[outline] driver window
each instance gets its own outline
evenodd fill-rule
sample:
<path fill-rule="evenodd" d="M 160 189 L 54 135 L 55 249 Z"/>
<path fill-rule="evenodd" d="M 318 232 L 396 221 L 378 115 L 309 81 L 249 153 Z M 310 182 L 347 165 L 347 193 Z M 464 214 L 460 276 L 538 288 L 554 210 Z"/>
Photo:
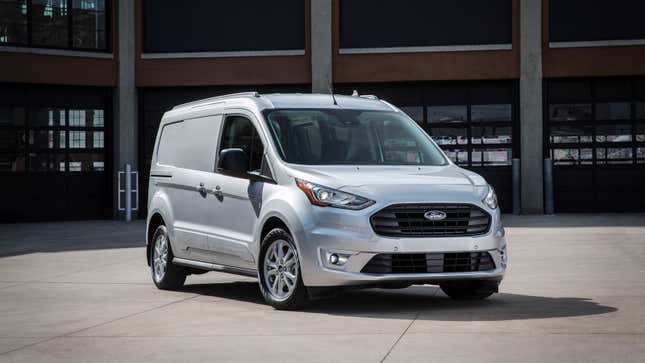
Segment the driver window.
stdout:
<path fill-rule="evenodd" d="M 221 140 L 220 151 L 229 148 L 239 148 L 246 152 L 249 159 L 249 171 L 262 171 L 262 163 L 264 151 L 264 147 L 257 131 L 255 127 L 248 118 L 241 116 L 228 116 L 226 119 Z"/>

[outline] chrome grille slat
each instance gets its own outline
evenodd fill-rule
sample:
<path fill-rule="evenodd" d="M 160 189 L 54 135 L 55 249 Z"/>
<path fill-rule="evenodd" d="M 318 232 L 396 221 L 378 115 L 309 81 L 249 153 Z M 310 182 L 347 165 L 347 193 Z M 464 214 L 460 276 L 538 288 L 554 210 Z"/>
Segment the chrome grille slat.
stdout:
<path fill-rule="evenodd" d="M 373 229 L 377 234 L 387 236 L 428 237 L 454 236 L 458 235 L 465 236 L 484 234 L 490 229 L 491 217 L 487 212 L 474 205 L 466 204 L 450 204 L 436 203 L 416 204 L 397 204 L 386 207 L 373 215 L 370 219 Z M 431 210 L 438 210 L 446 213 L 446 218 L 439 221 L 425 219 L 423 214 Z"/>

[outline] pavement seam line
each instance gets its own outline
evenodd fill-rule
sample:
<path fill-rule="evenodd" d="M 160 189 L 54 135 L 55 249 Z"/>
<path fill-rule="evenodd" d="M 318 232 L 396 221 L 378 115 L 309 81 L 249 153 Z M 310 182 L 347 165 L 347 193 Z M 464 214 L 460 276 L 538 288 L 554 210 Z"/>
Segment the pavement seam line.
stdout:
<path fill-rule="evenodd" d="M 85 282 L 83 281 L 44 281 L 32 280 L 28 281 L 10 282 L 4 281 L 0 281 L 4 283 L 17 283 L 13 286 L 25 284 L 51 284 L 74 285 L 149 285 L 149 283 L 143 282 L 112 282 L 90 281 Z M 1 289 L 6 287 L 2 287 Z"/>
<path fill-rule="evenodd" d="M 388 358 L 395 347 L 400 341 L 407 332 L 414 322 L 418 319 L 420 312 L 417 312 L 414 318 L 408 325 L 398 338 L 390 348 L 385 355 L 380 361 L 380 363 L 383 363 Z"/>
<path fill-rule="evenodd" d="M 8 281 L 9 285 L 2 287 L 0 287 L 0 290 L 4 289 L 18 286 L 26 284 L 26 282 L 19 282 L 13 283 L 9 282 Z"/>
<path fill-rule="evenodd" d="M 163 308 L 171 305 L 183 302 L 199 297 L 200 295 L 196 294 L 196 295 L 164 304 L 148 309 L 130 314 L 97 324 L 74 331 L 59 335 L 51 337 L 29 344 L 4 352 L 0 352 L 0 356 L 6 355 L 10 353 L 34 346 L 39 344 L 44 343 L 60 338 L 68 337 L 75 334 L 91 329 L 132 317 L 149 312 Z"/>

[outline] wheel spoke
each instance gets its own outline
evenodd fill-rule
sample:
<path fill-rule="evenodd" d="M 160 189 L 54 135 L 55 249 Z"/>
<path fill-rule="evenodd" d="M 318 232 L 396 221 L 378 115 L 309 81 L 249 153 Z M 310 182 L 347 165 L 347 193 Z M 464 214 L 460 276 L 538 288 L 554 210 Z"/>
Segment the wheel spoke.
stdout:
<path fill-rule="evenodd" d="M 282 297 L 284 294 L 284 281 L 283 277 L 279 277 L 277 278 L 278 282 L 278 286 L 277 290 L 278 296 Z"/>
<path fill-rule="evenodd" d="M 289 279 L 285 277 L 284 280 L 284 284 L 287 288 L 288 291 L 287 294 L 291 293 L 294 287 L 294 285 Z"/>
<path fill-rule="evenodd" d="M 271 288 L 274 294 L 277 295 L 278 295 L 278 290 L 279 278 L 277 275 L 273 281 Z"/>
<path fill-rule="evenodd" d="M 278 261 L 282 261 L 282 260 L 284 257 L 284 253 L 283 244 L 281 240 L 276 246 L 277 251 L 277 255 Z"/>
<path fill-rule="evenodd" d="M 291 259 L 294 255 L 293 250 L 290 248 L 288 248 L 287 252 L 284 256 L 283 258 L 283 262 L 285 262 Z"/>
<path fill-rule="evenodd" d="M 296 277 L 296 275 L 290 272 L 286 272 L 285 270 L 284 275 L 286 279 L 286 280 L 290 280 L 293 283 L 295 283 Z"/>
<path fill-rule="evenodd" d="M 291 268 L 297 261 L 297 259 L 295 255 L 293 255 L 292 258 L 289 259 L 284 262 L 284 266 L 288 268 Z"/>

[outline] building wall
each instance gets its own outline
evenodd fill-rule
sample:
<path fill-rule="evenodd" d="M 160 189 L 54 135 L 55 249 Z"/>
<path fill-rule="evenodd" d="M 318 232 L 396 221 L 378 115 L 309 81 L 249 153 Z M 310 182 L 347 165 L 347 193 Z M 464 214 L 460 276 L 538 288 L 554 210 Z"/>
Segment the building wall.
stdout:
<path fill-rule="evenodd" d="M 473 102 L 460 100 L 451 90 L 501 84 L 512 90 L 510 132 L 501 124 L 485 132 L 498 138 L 500 134 L 510 133 L 510 157 L 522 159 L 522 212 L 542 213 L 543 189 L 542 158 L 556 158 L 555 149 L 572 146 L 552 141 L 578 139 L 578 149 L 631 149 L 631 164 L 554 165 L 556 210 L 576 211 L 575 204 L 587 206 L 579 210 L 603 210 L 601 201 L 609 198 L 600 186 L 610 179 L 631 180 L 645 167 L 640 155 L 645 152 L 645 118 L 640 118 L 645 99 L 640 90 L 645 71 L 645 22 L 639 20 L 645 6 L 640 0 L 620 0 L 590 3 L 582 0 L 512 0 L 430 2 L 370 0 L 286 0 L 278 5 L 257 0 L 246 0 L 224 3 L 200 0 L 188 4 L 166 0 L 107 0 L 106 48 L 95 50 L 32 46 L 33 38 L 21 44 L 3 44 L 0 26 L 0 85 L 3 89 L 52 90 L 49 96 L 38 96 L 54 108 L 63 103 L 70 110 L 84 105 L 80 96 L 86 89 L 106 94 L 106 122 L 111 124 L 112 139 L 106 147 L 107 159 L 113 160 L 104 172 L 113 176 L 128 161 L 145 175 L 149 146 L 162 112 L 174 104 L 221 93 L 246 90 L 315 91 L 360 92 L 374 93 L 420 114 L 430 134 L 457 144 L 444 146 L 446 150 L 459 149 L 465 143 L 468 167 L 472 167 L 474 130 L 470 124 Z M 554 86 L 566 84 L 589 84 L 590 96 L 576 101 L 594 105 L 608 102 L 629 103 L 629 118 L 620 121 L 592 118 L 578 122 L 581 128 L 564 128 L 551 118 L 550 106 L 562 101 L 553 95 Z M 429 127 L 428 108 L 442 105 L 466 105 L 468 114 L 463 127 Z M 509 210 L 512 191 L 509 164 L 479 170 L 498 183 L 505 210 Z M 591 178 L 595 182 L 579 193 L 587 202 L 565 200 L 576 193 L 565 180 Z M 595 85 L 607 83 L 626 84 L 618 88 L 630 96 L 603 96 Z M 598 140 L 611 122 L 623 145 Z M 116 200 L 116 178 L 96 193 Z M 632 185 L 611 185 L 628 191 L 619 200 L 641 197 Z M 459 142 L 447 130 L 468 130 Z M 12 135 L 13 126 L 2 121 L 0 131 Z M 3 141 L 0 152 L 6 154 L 13 144 Z M 590 137 L 590 146 L 579 138 Z M 52 95 L 69 95 L 63 100 Z M 444 97 L 439 102 L 432 94 Z"/>

